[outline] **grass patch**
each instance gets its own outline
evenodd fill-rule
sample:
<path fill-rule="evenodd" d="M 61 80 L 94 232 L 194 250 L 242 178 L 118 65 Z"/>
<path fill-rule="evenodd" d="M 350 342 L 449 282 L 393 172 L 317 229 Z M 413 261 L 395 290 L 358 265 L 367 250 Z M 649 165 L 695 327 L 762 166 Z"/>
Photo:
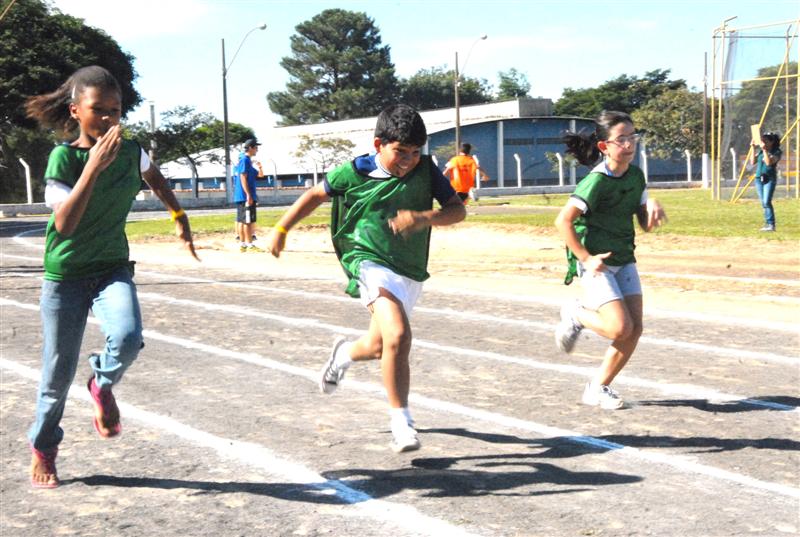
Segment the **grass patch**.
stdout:
<path fill-rule="evenodd" d="M 778 190 L 773 201 L 776 214 L 778 232 L 766 233 L 758 231 L 763 224 L 762 209 L 757 199 L 744 199 L 736 203 L 711 200 L 709 191 L 697 189 L 651 189 L 650 195 L 663 203 L 669 219 L 668 224 L 656 232 L 669 234 L 710 237 L 756 237 L 769 240 L 788 241 L 800 241 L 800 200 L 788 198 L 783 190 Z M 567 200 L 568 194 L 532 195 L 483 198 L 476 202 L 471 202 L 470 207 L 493 207 L 506 205 L 514 207 L 514 211 L 469 215 L 468 222 L 495 224 L 510 224 L 546 228 L 552 228 L 556 212 Z M 235 212 L 232 208 L 228 215 L 191 216 L 192 231 L 198 235 L 217 233 L 233 233 Z M 153 237 L 174 235 L 174 226 L 169 220 L 129 222 L 125 229 L 130 240 L 141 240 Z M 285 209 L 259 208 L 257 226 L 262 229 L 273 227 Z M 303 220 L 303 224 L 328 224 L 330 217 L 330 206 L 326 204 L 319 208 L 315 213 Z"/>

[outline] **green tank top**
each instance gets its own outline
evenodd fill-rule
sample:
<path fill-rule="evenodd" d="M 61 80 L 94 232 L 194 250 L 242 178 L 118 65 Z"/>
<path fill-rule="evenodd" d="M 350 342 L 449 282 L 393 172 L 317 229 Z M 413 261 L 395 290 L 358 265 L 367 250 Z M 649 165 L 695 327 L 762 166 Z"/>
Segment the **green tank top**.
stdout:
<path fill-rule="evenodd" d="M 99 276 L 129 264 L 129 249 L 125 231 L 125 223 L 133 201 L 141 186 L 140 160 L 142 148 L 134 141 L 124 140 L 117 158 L 97 178 L 84 214 L 74 232 L 69 236 L 62 236 L 55 228 L 55 213 L 51 216 L 46 231 L 44 263 L 45 279 L 56 281 Z M 51 152 L 45 174 L 45 181 L 53 180 L 72 187 L 76 184 L 89 157 L 89 150 L 60 144 Z"/>
<path fill-rule="evenodd" d="M 329 173 L 328 182 L 333 191 L 342 194 L 334 195 L 331 219 L 331 231 L 334 248 L 349 282 L 346 292 L 355 298 L 359 296 L 357 283 L 361 261 L 369 260 L 388 268 L 398 274 L 420 282 L 430 277 L 427 270 L 430 236 L 430 228 L 419 231 L 406 238 L 393 233 L 388 222 L 400 210 L 426 211 L 433 208 L 433 200 L 430 169 L 433 164 L 428 156 L 423 156 L 417 166 L 403 178 L 393 177 L 382 179 L 370 177 L 359 172 L 353 162 L 344 164 Z"/>

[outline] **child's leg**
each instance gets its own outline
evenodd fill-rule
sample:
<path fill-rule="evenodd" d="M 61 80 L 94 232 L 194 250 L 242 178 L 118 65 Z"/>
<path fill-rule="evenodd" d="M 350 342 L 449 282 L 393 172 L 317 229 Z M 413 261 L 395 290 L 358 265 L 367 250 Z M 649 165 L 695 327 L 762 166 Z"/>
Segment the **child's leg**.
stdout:
<path fill-rule="evenodd" d="M 102 280 L 98 286 L 93 300 L 92 309 L 99 321 L 106 338 L 106 345 L 102 354 L 93 354 L 89 359 L 94 371 L 96 384 L 101 389 L 109 388 L 120 380 L 125 371 L 138 356 L 140 349 L 144 346 L 142 334 L 142 322 L 140 308 L 131 271 L 126 267 L 117 270 Z"/>
<path fill-rule="evenodd" d="M 54 466 L 55 454 L 64 434 L 60 425 L 69 389 L 76 372 L 89 306 L 85 281 L 61 282 L 44 281 L 40 303 L 43 337 L 41 376 L 37 397 L 34 422 L 27 433 L 32 448 L 51 458 L 49 462 L 34 451 L 31 464 L 31 481 L 34 486 L 41 487 L 56 486 L 58 482 Z"/>
<path fill-rule="evenodd" d="M 623 306 L 625 313 L 624 330 L 618 332 L 618 336 L 613 338 L 613 341 L 605 353 L 602 363 L 593 380 L 596 385 L 610 385 L 619 372 L 623 369 L 632 355 L 637 345 L 642 332 L 642 315 L 643 307 L 642 295 L 631 295 L 626 297 Z M 609 324 L 620 324 L 617 320 Z"/>
<path fill-rule="evenodd" d="M 29 439 L 33 447 L 42 451 L 47 451 L 57 447 L 63 437 L 63 430 L 59 427 L 69 388 L 76 373 L 81 345 L 89 309 L 84 282 L 60 282 L 44 281 L 40 303 L 43 337 L 41 376 L 36 406 L 36 420 L 29 432 Z"/>
<path fill-rule="evenodd" d="M 371 305 L 372 315 L 371 330 L 374 325 L 380 336 L 381 346 L 381 363 L 383 383 L 386 390 L 389 404 L 391 408 L 403 408 L 408 406 L 408 397 L 410 389 L 410 373 L 409 358 L 412 336 L 410 324 L 400 301 L 388 292 L 381 290 L 381 294 Z"/>

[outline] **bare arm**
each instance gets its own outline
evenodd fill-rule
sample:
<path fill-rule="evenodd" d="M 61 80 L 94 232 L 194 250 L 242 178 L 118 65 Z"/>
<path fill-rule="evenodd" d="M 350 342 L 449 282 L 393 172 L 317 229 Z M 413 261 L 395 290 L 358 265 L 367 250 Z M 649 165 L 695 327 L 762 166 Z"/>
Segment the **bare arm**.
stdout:
<path fill-rule="evenodd" d="M 646 232 L 652 231 L 655 227 L 659 227 L 668 221 L 667 215 L 659 202 L 654 199 L 647 199 L 646 203 L 640 206 L 636 214 L 638 222 L 642 230 Z"/>
<path fill-rule="evenodd" d="M 97 139 L 95 145 L 89 150 L 89 157 L 78 180 L 65 200 L 53 207 L 55 215 L 54 223 L 58 233 L 64 236 L 69 236 L 74 232 L 83 216 L 92 194 L 95 182 L 102 171 L 106 169 L 116 158 L 120 149 L 122 141 L 119 126 L 115 125 Z"/>
<path fill-rule="evenodd" d="M 165 179 L 156 165 L 151 163 L 150 168 L 142 173 L 142 177 L 148 185 L 152 191 L 173 214 L 182 212 L 180 204 Z M 184 245 L 195 259 L 199 261 L 193 242 L 188 216 L 184 213 L 175 218 L 176 228 L 176 235 L 182 240 Z"/>
<path fill-rule="evenodd" d="M 772 166 L 776 164 L 780 159 L 777 155 L 772 154 L 768 152 L 763 144 L 762 144 L 761 148 L 762 150 L 764 163 L 768 166 Z"/>
<path fill-rule="evenodd" d="M 288 231 L 304 218 L 309 215 L 318 207 L 323 203 L 331 199 L 325 190 L 323 183 L 319 183 L 305 192 L 283 215 L 272 230 L 268 239 L 268 249 L 274 257 L 279 257 L 285 246 L 286 238 Z"/>
<path fill-rule="evenodd" d="M 455 194 L 439 209 L 433 209 L 426 211 L 420 211 L 400 210 L 395 217 L 389 220 L 389 224 L 392 230 L 395 234 L 399 234 L 405 237 L 415 232 L 428 227 L 453 225 L 465 219 L 466 215 L 466 210 L 460 198 Z"/>

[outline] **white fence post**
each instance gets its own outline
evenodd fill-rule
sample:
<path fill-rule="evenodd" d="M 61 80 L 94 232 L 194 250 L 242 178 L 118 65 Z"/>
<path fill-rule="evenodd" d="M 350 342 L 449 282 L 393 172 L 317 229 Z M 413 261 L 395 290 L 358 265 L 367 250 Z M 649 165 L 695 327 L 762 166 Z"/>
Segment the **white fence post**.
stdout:
<path fill-rule="evenodd" d="M 701 169 L 702 169 L 701 173 L 702 189 L 709 189 L 709 182 L 710 160 L 709 156 L 706 152 L 702 154 Z"/>
<path fill-rule="evenodd" d="M 277 167 L 276 162 L 272 159 L 267 159 L 272 163 L 273 171 L 273 192 L 274 196 L 278 196 L 278 186 Z"/>
<path fill-rule="evenodd" d="M 736 159 L 736 153 L 735 149 L 731 146 L 730 150 L 732 161 L 732 180 L 734 181 L 738 178 Z"/>
<path fill-rule="evenodd" d="M 648 163 L 648 159 L 646 149 L 646 144 L 643 139 L 641 143 L 640 157 L 640 161 L 642 170 L 644 174 L 646 184 L 649 182 Z"/>
<path fill-rule="evenodd" d="M 28 204 L 33 204 L 32 188 L 30 168 L 26 161 L 21 158 L 19 158 L 20 163 L 22 164 L 25 170 L 27 195 Z"/>
<path fill-rule="evenodd" d="M 557 152 L 555 155 L 558 161 L 559 170 L 559 186 L 564 186 L 564 177 L 563 158 L 561 154 Z"/>
<path fill-rule="evenodd" d="M 684 151 L 684 152 L 687 162 L 687 182 L 691 181 L 692 168 L 691 170 L 691 154 L 689 150 L 688 149 Z"/>
<path fill-rule="evenodd" d="M 518 188 L 522 188 L 522 181 L 521 164 L 521 160 L 518 154 L 514 153 L 514 157 L 516 161 L 517 177 L 517 184 Z"/>

